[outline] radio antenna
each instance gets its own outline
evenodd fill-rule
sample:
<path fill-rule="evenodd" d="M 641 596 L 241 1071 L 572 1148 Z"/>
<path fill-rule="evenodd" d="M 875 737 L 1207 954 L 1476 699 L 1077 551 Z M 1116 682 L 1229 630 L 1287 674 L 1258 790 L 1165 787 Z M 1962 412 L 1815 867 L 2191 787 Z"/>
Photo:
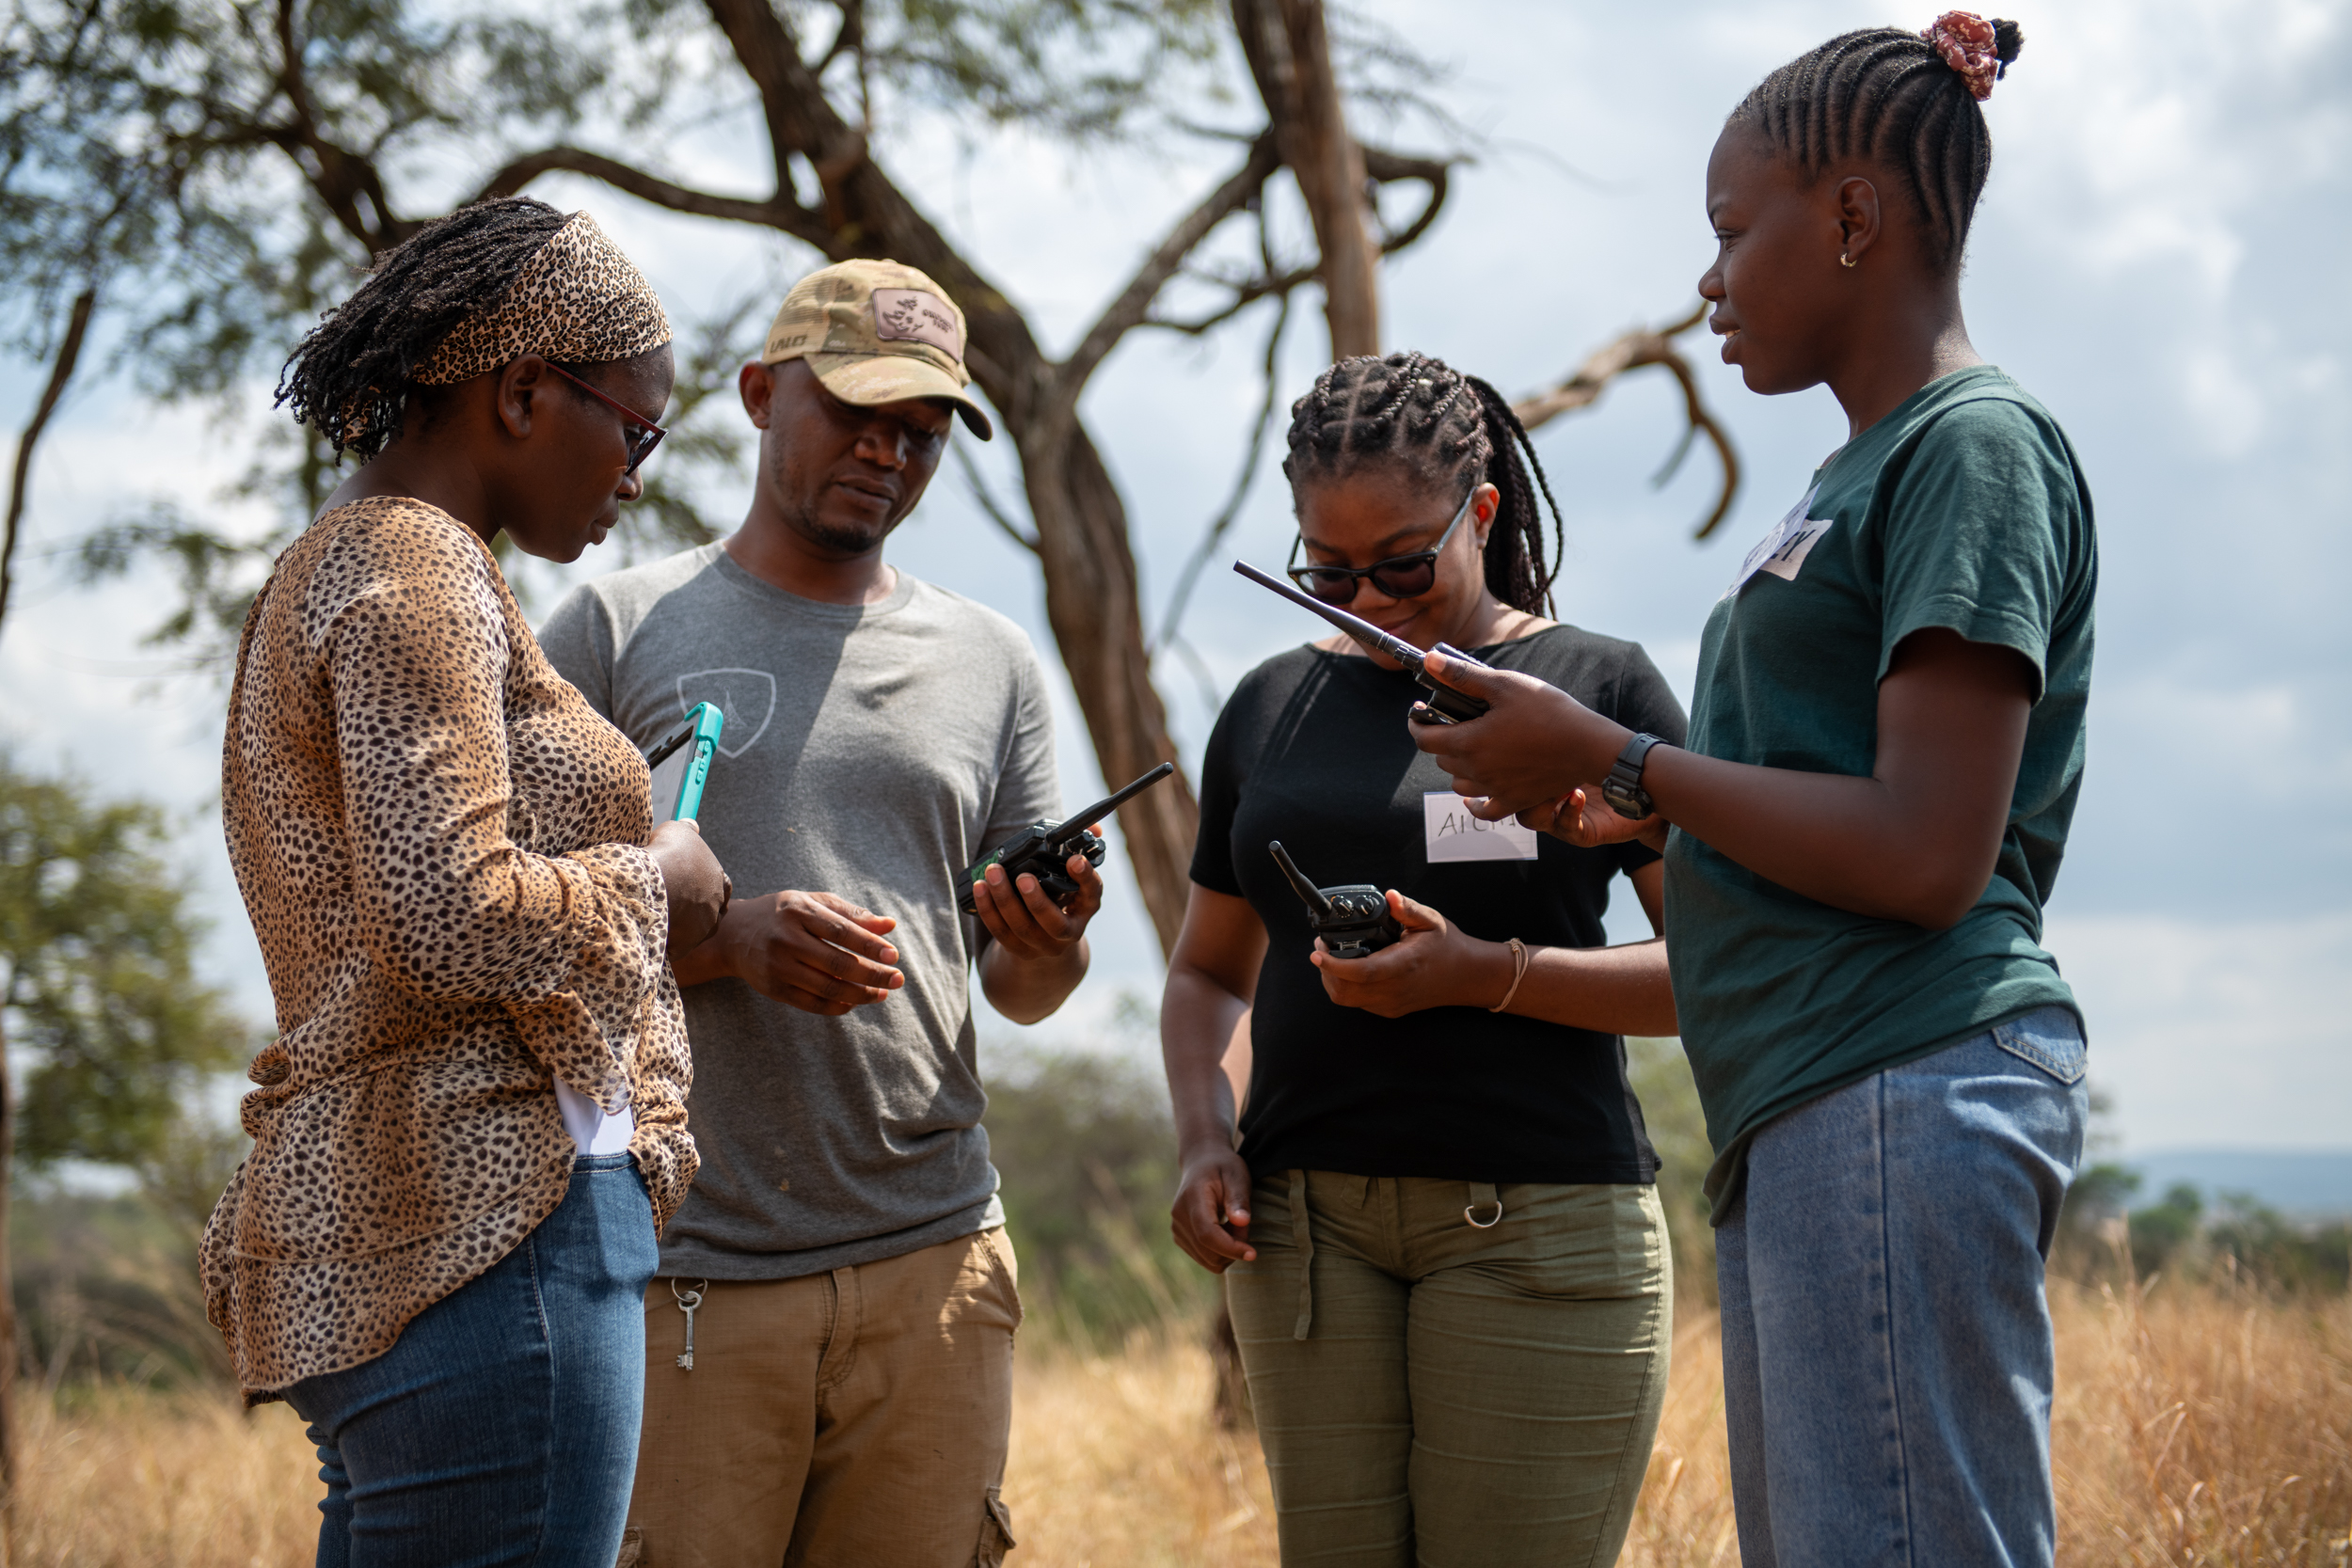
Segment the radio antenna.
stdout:
<path fill-rule="evenodd" d="M 1313 914 L 1319 918 L 1328 918 L 1332 912 L 1331 903 L 1319 889 L 1299 872 L 1279 841 L 1270 841 L 1269 850 L 1283 874 Z"/>
<path fill-rule="evenodd" d="M 1046 836 L 1047 842 L 1057 842 L 1075 831 L 1102 821 L 1131 799 L 1173 773 L 1173 763 L 1164 762 L 1136 781 L 1050 830 Z"/>
<path fill-rule="evenodd" d="M 1424 657 L 1423 651 L 1349 612 L 1317 599 L 1242 561 L 1233 562 L 1234 572 L 1318 614 L 1370 651 L 1385 654 L 1409 669 L 1421 671 Z"/>

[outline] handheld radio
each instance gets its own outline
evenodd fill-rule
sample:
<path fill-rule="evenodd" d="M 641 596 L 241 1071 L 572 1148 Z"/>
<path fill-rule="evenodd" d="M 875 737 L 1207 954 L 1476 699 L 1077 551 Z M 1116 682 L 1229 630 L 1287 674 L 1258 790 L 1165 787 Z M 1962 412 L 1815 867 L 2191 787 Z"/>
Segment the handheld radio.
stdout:
<path fill-rule="evenodd" d="M 1073 855 L 1083 855 L 1090 864 L 1100 866 L 1104 857 L 1104 843 L 1088 828 L 1174 771 L 1173 763 L 1163 763 L 1119 791 L 1058 824 L 1038 821 L 962 871 L 958 877 L 958 905 L 962 913 L 977 915 L 976 889 L 991 865 L 1002 864 L 1009 881 L 1025 873 L 1036 877 L 1042 891 L 1058 905 L 1077 893 L 1077 885 L 1067 873 L 1066 863 Z"/>
<path fill-rule="evenodd" d="M 1450 724 L 1477 718 L 1489 710 L 1487 702 L 1444 686 L 1423 669 L 1423 651 L 1345 610 L 1321 601 L 1238 560 L 1232 567 L 1239 574 L 1317 613 L 1368 650 L 1387 655 L 1406 667 L 1429 693 L 1409 714 L 1414 721 L 1425 724 Z M 1476 669 L 1488 667 L 1441 641 L 1435 651 Z"/>
<path fill-rule="evenodd" d="M 723 724 L 723 713 L 715 705 L 706 702 L 690 710 L 678 725 L 645 754 L 652 774 L 651 792 L 655 823 L 695 819 Z"/>
<path fill-rule="evenodd" d="M 1271 855 L 1309 910 L 1311 931 L 1323 939 L 1331 957 L 1350 959 L 1363 958 L 1399 940 L 1403 933 L 1381 890 L 1370 884 L 1352 884 L 1319 890 L 1295 866 L 1278 840 L 1268 843 Z"/>

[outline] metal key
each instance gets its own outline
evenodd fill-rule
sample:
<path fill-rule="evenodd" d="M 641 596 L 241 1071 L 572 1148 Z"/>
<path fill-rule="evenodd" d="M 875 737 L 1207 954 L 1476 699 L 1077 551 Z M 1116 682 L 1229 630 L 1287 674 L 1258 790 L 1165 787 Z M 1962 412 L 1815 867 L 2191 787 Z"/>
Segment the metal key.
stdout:
<path fill-rule="evenodd" d="M 697 1281 L 698 1289 L 681 1291 L 677 1280 L 672 1279 L 671 1286 L 674 1297 L 685 1318 L 684 1353 L 675 1357 L 675 1366 L 691 1372 L 694 1367 L 694 1315 L 702 1303 L 707 1280 Z"/>

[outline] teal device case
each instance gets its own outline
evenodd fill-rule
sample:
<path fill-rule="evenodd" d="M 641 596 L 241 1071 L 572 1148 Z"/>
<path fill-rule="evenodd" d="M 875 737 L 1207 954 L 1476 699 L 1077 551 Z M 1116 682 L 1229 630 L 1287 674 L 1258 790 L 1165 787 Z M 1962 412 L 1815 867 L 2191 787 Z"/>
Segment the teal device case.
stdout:
<path fill-rule="evenodd" d="M 678 726 L 645 754 L 652 776 L 652 805 L 656 823 L 695 819 L 723 727 L 723 713 L 716 705 L 706 702 L 691 710 Z"/>

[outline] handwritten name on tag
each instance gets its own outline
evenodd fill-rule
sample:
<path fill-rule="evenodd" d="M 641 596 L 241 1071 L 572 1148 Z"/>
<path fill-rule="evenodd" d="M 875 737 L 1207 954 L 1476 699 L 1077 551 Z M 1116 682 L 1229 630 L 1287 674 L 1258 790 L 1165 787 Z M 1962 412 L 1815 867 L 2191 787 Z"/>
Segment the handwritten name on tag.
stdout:
<path fill-rule="evenodd" d="M 1510 819 L 1489 822 L 1472 816 L 1462 797 L 1449 790 L 1423 793 L 1425 845 L 1430 863 L 1481 861 L 1530 861 L 1538 858 L 1538 834 Z"/>
<path fill-rule="evenodd" d="M 1818 492 L 1817 484 L 1749 551 L 1724 597 L 1735 595 L 1759 569 L 1790 581 L 1795 580 L 1807 555 L 1835 521 L 1806 515 Z"/>

